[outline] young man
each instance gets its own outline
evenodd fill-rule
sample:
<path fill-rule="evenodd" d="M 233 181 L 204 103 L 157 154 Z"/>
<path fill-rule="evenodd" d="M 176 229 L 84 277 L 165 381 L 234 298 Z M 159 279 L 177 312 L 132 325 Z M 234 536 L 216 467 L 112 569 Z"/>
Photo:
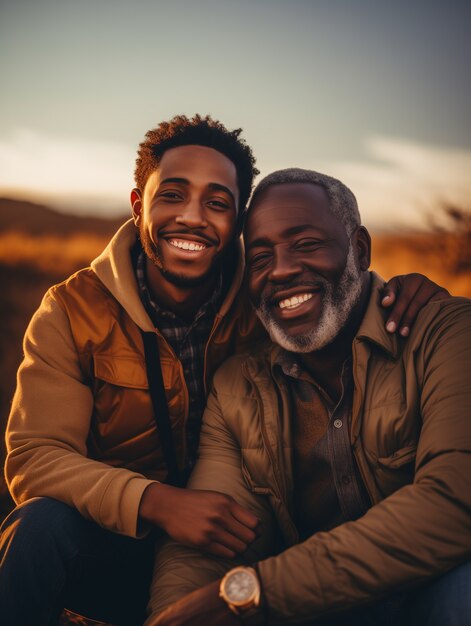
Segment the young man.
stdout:
<path fill-rule="evenodd" d="M 273 173 L 260 183 L 251 202 L 245 232 L 249 292 L 256 311 L 274 343 L 230 359 L 216 373 L 203 422 L 199 459 L 190 481 L 191 489 L 212 489 L 229 493 L 261 519 L 261 533 L 238 562 L 252 566 L 233 569 L 234 563 L 212 559 L 171 542 L 159 551 L 150 606 L 154 614 L 145 625 L 154 626 L 257 624 L 371 624 L 465 626 L 471 614 L 471 425 L 469 421 L 471 352 L 471 301 L 461 297 L 434 302 L 423 309 L 406 342 L 384 331 L 384 313 L 379 304 L 380 277 L 369 272 L 371 238 L 361 224 L 354 194 L 337 180 L 315 172 L 293 169 Z M 205 587 L 188 595 L 156 618 L 164 606 L 207 582 Z"/>
<path fill-rule="evenodd" d="M 136 187 L 131 194 L 133 219 L 120 229 L 101 256 L 85 269 L 49 290 L 29 327 L 25 339 L 25 353 L 8 427 L 6 475 L 12 494 L 19 506 L 5 522 L 1 539 L 0 610 L 3 625 L 52 624 L 64 605 L 104 621 L 136 625 L 143 617 L 155 535 L 150 529 L 160 529 L 179 541 L 225 558 L 243 551 L 256 535 L 257 518 L 226 495 L 180 490 L 195 460 L 202 410 L 214 370 L 226 357 L 254 341 L 262 332 L 243 295 L 239 295 L 243 269 L 239 238 L 241 214 L 247 202 L 256 170 L 250 148 L 239 138 L 240 130 L 231 132 L 214 120 L 197 116 L 191 120 L 179 116 L 149 132 L 140 147 L 136 167 Z M 425 284 L 425 298 L 414 294 L 422 278 L 411 277 L 412 295 L 406 290 L 398 313 L 413 299 L 418 307 L 438 288 Z M 147 535 L 147 539 L 138 543 L 131 538 Z"/>

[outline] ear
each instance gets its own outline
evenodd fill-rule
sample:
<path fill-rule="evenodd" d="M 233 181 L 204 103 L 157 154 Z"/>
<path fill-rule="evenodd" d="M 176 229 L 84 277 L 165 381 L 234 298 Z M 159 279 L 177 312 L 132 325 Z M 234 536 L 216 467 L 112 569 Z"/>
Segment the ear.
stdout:
<path fill-rule="evenodd" d="M 362 271 L 367 271 L 370 265 L 371 259 L 371 240 L 368 230 L 363 226 L 359 226 L 353 234 L 353 243 L 356 250 L 359 266 Z"/>
<path fill-rule="evenodd" d="M 131 190 L 130 199 L 132 210 L 132 215 L 136 226 L 138 225 L 141 217 L 142 207 L 142 199 L 140 190 L 136 188 Z"/>

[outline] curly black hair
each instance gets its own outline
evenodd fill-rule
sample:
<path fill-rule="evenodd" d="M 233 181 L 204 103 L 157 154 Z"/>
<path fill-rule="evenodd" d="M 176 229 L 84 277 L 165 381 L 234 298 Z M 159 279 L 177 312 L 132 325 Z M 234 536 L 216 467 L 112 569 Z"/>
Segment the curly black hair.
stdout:
<path fill-rule="evenodd" d="M 163 121 L 155 128 L 146 132 L 145 139 L 139 146 L 134 175 L 137 188 L 143 191 L 148 177 L 157 167 L 164 153 L 171 148 L 187 145 L 198 145 L 212 148 L 222 153 L 233 162 L 236 168 L 240 196 L 239 205 L 239 215 L 243 212 L 251 192 L 254 177 L 260 172 L 255 168 L 255 159 L 250 148 L 240 136 L 242 129 L 240 128 L 230 131 L 220 122 L 212 119 L 209 115 L 202 117 L 198 113 L 191 119 L 183 115 L 174 116 L 170 121 Z"/>

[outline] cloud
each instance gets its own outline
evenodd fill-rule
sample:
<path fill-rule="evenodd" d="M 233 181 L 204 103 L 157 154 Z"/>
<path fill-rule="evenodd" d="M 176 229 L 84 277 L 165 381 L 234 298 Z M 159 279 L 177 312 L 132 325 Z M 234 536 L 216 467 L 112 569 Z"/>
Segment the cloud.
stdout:
<path fill-rule="evenodd" d="M 135 149 L 118 143 L 71 138 L 52 137 L 28 130 L 23 129 L 12 133 L 9 138 L 0 140 L 0 193 L 46 201 L 64 208 L 77 208 L 111 211 L 115 206 L 115 211 L 120 211 L 127 203 L 129 192 L 133 185 L 132 174 L 134 167 Z"/>
<path fill-rule="evenodd" d="M 439 204 L 444 201 L 456 203 L 464 207 L 471 207 L 471 151 L 447 147 L 431 146 L 403 139 L 376 136 L 368 139 L 365 143 L 368 160 L 360 161 L 338 161 L 325 163 L 323 170 L 345 182 L 356 194 L 365 224 L 377 229 L 398 227 L 419 228 L 427 226 L 427 216 L 438 209 Z"/>

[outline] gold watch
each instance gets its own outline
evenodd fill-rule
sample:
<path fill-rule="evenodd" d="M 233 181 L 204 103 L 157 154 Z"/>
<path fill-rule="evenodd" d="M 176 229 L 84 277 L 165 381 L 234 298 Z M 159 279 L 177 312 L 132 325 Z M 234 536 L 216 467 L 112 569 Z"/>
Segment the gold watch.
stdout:
<path fill-rule="evenodd" d="M 251 567 L 240 566 L 232 569 L 224 575 L 221 581 L 219 591 L 219 595 L 226 603 L 231 611 L 237 615 L 242 616 L 252 613 L 251 609 L 259 607 L 260 603 L 261 590 L 257 572 Z"/>

